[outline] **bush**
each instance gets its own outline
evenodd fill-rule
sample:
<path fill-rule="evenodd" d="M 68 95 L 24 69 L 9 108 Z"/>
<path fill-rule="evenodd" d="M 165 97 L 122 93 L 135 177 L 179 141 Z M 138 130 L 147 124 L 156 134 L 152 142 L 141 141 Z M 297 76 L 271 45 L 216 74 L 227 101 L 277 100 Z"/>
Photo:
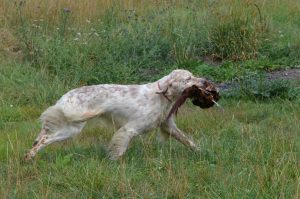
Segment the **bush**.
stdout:
<path fill-rule="evenodd" d="M 247 5 L 232 6 L 226 14 L 223 10 L 216 10 L 215 16 L 217 16 L 215 21 L 211 25 L 209 30 L 208 39 L 207 44 L 206 42 L 207 53 L 213 55 L 222 59 L 241 60 L 245 60 L 250 59 L 257 58 L 260 48 L 264 41 L 264 38 L 268 31 L 267 21 L 256 4 L 245 4 Z"/>

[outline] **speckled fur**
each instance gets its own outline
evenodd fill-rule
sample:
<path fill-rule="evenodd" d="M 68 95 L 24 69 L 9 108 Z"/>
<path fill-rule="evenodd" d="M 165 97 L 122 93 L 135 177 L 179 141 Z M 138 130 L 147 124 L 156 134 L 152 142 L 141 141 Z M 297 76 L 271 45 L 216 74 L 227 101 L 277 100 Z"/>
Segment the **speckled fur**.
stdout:
<path fill-rule="evenodd" d="M 59 99 L 55 105 L 50 107 L 41 115 L 42 129 L 39 135 L 35 141 L 33 147 L 24 157 L 28 160 L 35 156 L 38 151 L 49 144 L 66 139 L 80 133 L 87 120 L 96 117 L 101 117 L 112 118 L 114 123 L 120 128 L 115 132 L 109 146 L 109 154 L 111 159 L 117 159 L 124 154 L 132 138 L 143 133 L 145 133 L 155 128 L 160 127 L 163 137 L 173 137 L 185 145 L 196 150 L 196 145 L 176 127 L 173 116 L 167 119 L 168 112 L 170 111 L 172 105 L 185 89 L 194 85 L 201 87 L 207 80 L 195 77 L 189 71 L 183 70 L 174 70 L 168 75 L 155 82 L 142 85 L 121 85 L 105 84 L 81 87 L 68 92 Z"/>

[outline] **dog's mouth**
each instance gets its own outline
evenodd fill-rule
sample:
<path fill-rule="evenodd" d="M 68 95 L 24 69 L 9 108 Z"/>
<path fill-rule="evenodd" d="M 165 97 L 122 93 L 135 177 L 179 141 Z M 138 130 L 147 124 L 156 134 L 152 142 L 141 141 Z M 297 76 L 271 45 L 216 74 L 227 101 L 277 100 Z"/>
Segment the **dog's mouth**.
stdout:
<path fill-rule="evenodd" d="M 193 104 L 199 107 L 204 109 L 212 107 L 214 105 L 220 106 L 217 102 L 220 98 L 220 96 L 217 88 L 211 83 L 210 82 L 208 87 L 207 85 L 206 88 L 204 84 L 204 88 L 195 86 L 193 86 L 194 88 L 189 97 L 192 101 Z"/>
<path fill-rule="evenodd" d="M 185 89 L 182 94 L 176 101 L 170 111 L 167 118 L 171 117 L 172 114 L 177 113 L 178 109 L 188 98 L 191 99 L 193 104 L 203 109 L 209 108 L 216 104 L 216 105 L 220 107 L 220 106 L 217 102 L 220 98 L 219 92 L 216 86 L 212 83 L 208 81 L 204 81 L 206 82 L 200 87 L 194 85 Z"/>

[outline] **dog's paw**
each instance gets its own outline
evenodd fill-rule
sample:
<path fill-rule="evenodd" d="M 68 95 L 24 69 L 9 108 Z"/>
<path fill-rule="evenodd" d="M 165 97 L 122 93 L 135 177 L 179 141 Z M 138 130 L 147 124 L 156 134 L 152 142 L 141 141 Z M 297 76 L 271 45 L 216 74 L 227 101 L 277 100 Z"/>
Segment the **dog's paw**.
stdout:
<path fill-rule="evenodd" d="M 22 160 L 24 162 L 29 162 L 33 160 L 33 154 L 32 156 L 31 151 L 27 151 L 23 157 Z"/>

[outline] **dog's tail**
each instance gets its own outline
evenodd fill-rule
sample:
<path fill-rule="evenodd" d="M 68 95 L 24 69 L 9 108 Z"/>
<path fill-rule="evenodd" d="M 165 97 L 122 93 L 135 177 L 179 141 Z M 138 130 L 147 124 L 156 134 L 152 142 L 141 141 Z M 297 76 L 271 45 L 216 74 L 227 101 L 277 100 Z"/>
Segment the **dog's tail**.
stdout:
<path fill-rule="evenodd" d="M 54 105 L 54 106 L 49 107 L 46 111 L 43 112 L 40 118 L 43 128 L 48 130 L 54 133 L 63 127 L 69 122 L 63 111 L 60 107 Z"/>

